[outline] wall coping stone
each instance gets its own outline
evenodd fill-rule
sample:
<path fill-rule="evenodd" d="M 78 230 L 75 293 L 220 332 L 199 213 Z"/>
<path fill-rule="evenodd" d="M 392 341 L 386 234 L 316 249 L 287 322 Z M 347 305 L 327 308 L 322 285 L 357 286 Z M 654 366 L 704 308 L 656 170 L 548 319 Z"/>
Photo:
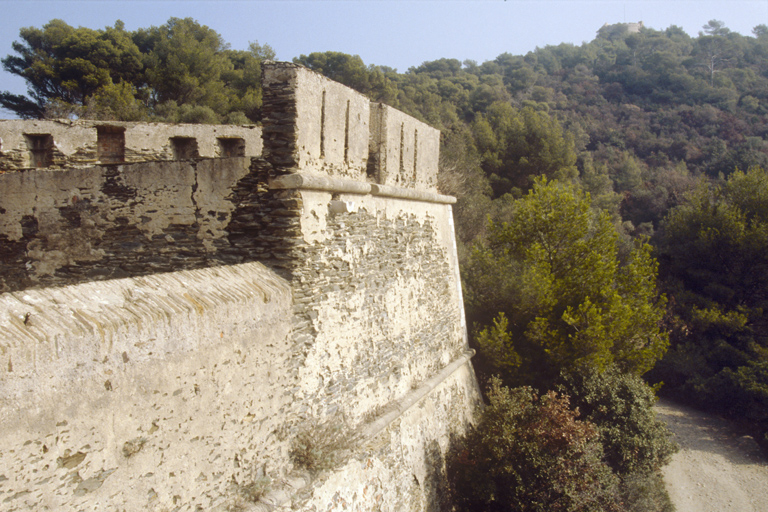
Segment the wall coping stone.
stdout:
<path fill-rule="evenodd" d="M 473 349 L 469 349 L 439 372 L 427 380 L 415 390 L 393 404 L 394 409 L 384 414 L 377 419 L 365 426 L 360 433 L 362 439 L 370 439 L 386 428 L 408 410 L 429 394 L 456 371 L 470 361 L 470 360 L 477 352 Z"/>
<path fill-rule="evenodd" d="M 118 354 L 125 349 L 134 361 L 163 360 L 171 347 L 182 353 L 200 349 L 214 342 L 218 337 L 206 337 L 199 331 L 200 339 L 181 339 L 167 331 L 163 334 L 157 332 L 152 344 L 141 350 L 121 343 L 124 333 L 161 321 L 166 325 L 175 323 L 208 322 L 203 317 L 214 317 L 231 304 L 270 303 L 287 308 L 293 298 L 289 285 L 261 262 L 251 262 L 234 265 L 217 266 L 102 281 L 94 281 L 62 286 L 0 293 L 0 347 L 14 357 L 12 373 L 4 368 L 0 369 L 0 396 L 8 401 L 20 399 L 19 389 L 24 389 L 33 375 L 82 377 L 93 374 L 106 366 L 98 361 L 106 354 Z M 103 347 L 89 342 L 98 338 L 110 341 Z M 0 407 L 0 421 L 7 411 Z"/>

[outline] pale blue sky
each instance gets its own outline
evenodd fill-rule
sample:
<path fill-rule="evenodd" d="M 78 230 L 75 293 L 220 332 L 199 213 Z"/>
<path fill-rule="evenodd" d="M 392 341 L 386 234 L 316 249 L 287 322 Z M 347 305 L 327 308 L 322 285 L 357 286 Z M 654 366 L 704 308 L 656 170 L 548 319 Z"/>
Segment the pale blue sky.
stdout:
<path fill-rule="evenodd" d="M 444 58 L 470 59 L 480 62 L 493 59 L 501 53 L 524 54 L 536 48 L 565 42 L 579 44 L 593 39 L 597 30 L 605 23 L 644 21 L 646 26 L 659 30 L 676 24 L 694 36 L 708 20 L 722 20 L 732 30 L 749 36 L 754 25 L 768 24 L 768 0 L 527 0 L 367 1 L 309 0 L 301 1 L 239 0 L 121 0 L 0 0 L 0 57 L 12 53 L 11 43 L 18 38 L 19 28 L 27 26 L 40 27 L 51 19 L 59 18 L 74 26 L 102 28 L 122 19 L 128 30 L 162 24 L 171 17 L 191 17 L 217 31 L 234 49 L 246 49 L 250 40 L 270 44 L 281 61 L 316 51 L 337 51 L 360 55 L 366 64 L 386 65 L 403 72 L 426 61 Z M 24 81 L 0 69 L 0 89 L 20 94 L 26 91 Z"/>

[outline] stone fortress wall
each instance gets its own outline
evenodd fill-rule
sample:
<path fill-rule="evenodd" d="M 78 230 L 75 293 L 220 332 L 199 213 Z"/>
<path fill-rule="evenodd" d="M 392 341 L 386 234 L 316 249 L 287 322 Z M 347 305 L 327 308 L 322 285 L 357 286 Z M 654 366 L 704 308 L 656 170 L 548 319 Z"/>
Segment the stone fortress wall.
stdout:
<path fill-rule="evenodd" d="M 219 158 L 175 159 L 164 149 L 160 161 L 0 173 L 0 341 L 0 502 L 2 510 L 226 510 L 233 507 L 263 511 L 276 502 L 302 510 L 437 510 L 445 484 L 441 461 L 452 437 L 464 431 L 480 401 L 467 344 L 450 199 L 436 192 L 439 131 L 297 65 L 265 62 L 262 153 Z M 294 466 L 289 451 L 298 435 L 329 427 L 348 434 L 353 451 L 334 471 L 309 475 Z M 271 491 L 256 505 L 241 501 L 244 488 L 271 478 Z M 12 137 L 3 131 L 0 167 L 9 153 L 31 150 L 4 150 Z M 25 123 L 16 133 L 56 135 Z M 125 126 L 125 148 L 143 146 L 129 144 L 129 126 Z"/>

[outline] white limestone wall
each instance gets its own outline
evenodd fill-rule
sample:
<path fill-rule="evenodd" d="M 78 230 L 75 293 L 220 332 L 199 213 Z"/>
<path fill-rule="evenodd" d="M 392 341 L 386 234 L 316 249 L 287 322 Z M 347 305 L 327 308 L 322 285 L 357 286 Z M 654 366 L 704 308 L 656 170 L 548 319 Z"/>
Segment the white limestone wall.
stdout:
<path fill-rule="evenodd" d="M 461 356 L 468 348 L 450 204 L 319 190 L 302 190 L 301 231 L 307 246 L 295 271 L 295 295 L 294 316 L 310 323 L 312 339 L 299 372 L 298 393 L 312 416 L 321 418 L 341 414 L 354 426 L 403 397 Z"/>
<path fill-rule="evenodd" d="M 209 510 L 229 504 L 240 488 L 266 474 L 278 477 L 290 468 L 287 439 L 281 432 L 291 400 L 290 370 L 286 368 L 291 296 L 288 284 L 258 263 L 1 294 L 0 300 L 0 508 L 5 511 L 28 510 L 78 511 L 83 510 Z"/>
<path fill-rule="evenodd" d="M 392 107 L 379 103 L 371 103 L 371 141 L 370 146 L 371 158 L 375 158 L 377 171 L 376 181 L 383 185 L 412 188 L 424 191 L 436 191 L 439 153 L 440 135 L 439 131 Z"/>
<path fill-rule="evenodd" d="M 347 87 L 301 67 L 296 67 L 296 74 L 297 144 L 299 151 L 299 166 L 304 173 L 347 177 L 364 181 L 368 154 L 368 142 L 370 111 L 370 103 L 366 97 Z"/>
<path fill-rule="evenodd" d="M 464 364 L 439 384 L 434 390 L 405 412 L 384 430 L 364 443 L 347 463 L 315 483 L 310 498 L 300 504 L 298 510 L 337 512 L 352 510 L 386 512 L 429 512 L 449 510 L 445 469 L 445 457 L 456 437 L 464 434 L 474 419 L 481 401 L 474 373 L 470 364 Z"/>

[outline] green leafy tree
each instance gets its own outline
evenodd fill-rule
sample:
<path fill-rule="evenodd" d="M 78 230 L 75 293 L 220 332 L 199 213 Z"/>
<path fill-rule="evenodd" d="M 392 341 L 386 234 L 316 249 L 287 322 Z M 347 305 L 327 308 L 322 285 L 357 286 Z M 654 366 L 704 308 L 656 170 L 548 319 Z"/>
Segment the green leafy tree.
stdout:
<path fill-rule="evenodd" d="M 191 18 L 172 18 L 162 26 L 139 30 L 133 37 L 145 55 L 146 80 L 151 93 L 151 100 L 155 105 L 173 101 L 179 104 L 189 104 L 209 107 L 220 116 L 228 111 L 229 104 L 221 74 L 231 70 L 233 65 L 224 52 L 229 48 L 219 34 L 205 25 L 201 25 Z"/>
<path fill-rule="evenodd" d="M 121 22 L 102 30 L 72 27 L 60 20 L 53 20 L 40 29 L 29 27 L 20 30 L 21 41 L 12 46 L 18 55 L 8 55 L 2 62 L 6 70 L 27 80 L 29 97 L 0 92 L 0 106 L 26 118 L 75 115 L 79 117 L 136 121 L 151 117 L 173 122 L 181 118 L 211 122 L 245 122 L 258 120 L 261 104 L 260 61 L 275 57 L 270 46 L 252 43 L 247 51 L 232 51 L 217 32 L 191 19 L 171 18 L 166 24 L 129 33 Z"/>
<path fill-rule="evenodd" d="M 485 234 L 485 219 L 492 207 L 490 187 L 487 178 L 480 168 L 479 160 L 474 149 L 468 127 L 461 123 L 456 123 L 453 128 L 443 132 L 439 163 L 438 188 L 442 194 L 457 196 L 457 202 L 453 207 L 458 249 L 460 260 L 464 261 L 467 252 L 472 245 Z"/>
<path fill-rule="evenodd" d="M 724 36 L 730 33 L 730 30 L 726 28 L 724 22 L 717 20 L 713 19 L 703 26 L 703 31 L 708 35 Z"/>
<path fill-rule="evenodd" d="M 768 173 L 761 168 L 753 168 L 746 172 L 736 171 L 723 186 L 710 188 L 704 185 L 695 190 L 684 203 L 672 210 L 664 223 L 663 253 L 668 264 L 665 268 L 689 291 L 696 294 L 699 307 L 706 307 L 707 301 L 717 303 L 719 308 L 734 311 L 743 308 L 762 310 L 768 306 L 768 254 L 764 251 L 768 244 Z"/>
<path fill-rule="evenodd" d="M 229 112 L 226 118 L 230 124 L 243 124 L 260 119 L 260 110 L 262 103 L 261 74 L 261 63 L 266 60 L 272 60 L 276 57 L 274 50 L 268 45 L 260 45 L 256 42 L 251 42 L 247 51 L 226 50 L 225 54 L 232 64 L 232 68 L 222 73 L 222 80 L 226 85 L 225 89 L 229 99 Z"/>
<path fill-rule="evenodd" d="M 145 104 L 136 98 L 136 89 L 126 81 L 118 84 L 111 84 L 101 87 L 87 100 L 85 109 L 81 109 L 78 113 L 78 117 L 92 119 L 130 121 L 146 121 L 149 117 L 149 111 Z M 49 113 L 45 117 L 52 117 Z"/>
<path fill-rule="evenodd" d="M 733 368 L 728 366 L 722 370 L 709 382 L 707 395 L 711 396 L 715 401 L 718 409 L 725 411 L 740 419 L 758 427 L 760 435 L 756 437 L 763 446 L 768 446 L 768 363 L 765 359 L 766 351 L 762 351 L 762 360 L 751 360 L 740 366 Z"/>
<path fill-rule="evenodd" d="M 447 471 L 452 486 L 455 505 L 461 511 L 538 512 L 621 511 L 617 498 L 618 480 L 603 461 L 598 431 L 589 423 L 577 419 L 578 412 L 570 409 L 568 399 L 552 392 L 539 396 L 529 387 L 510 389 L 502 386 L 499 380 L 493 379 L 489 393 L 489 405 L 483 412 L 478 423 L 448 458 Z"/>
<path fill-rule="evenodd" d="M 660 249 L 666 281 L 674 300 L 673 347 L 654 373 L 654 378 L 669 382 L 669 391 L 698 404 L 752 419 L 762 433 L 760 440 L 768 431 L 768 418 L 765 414 L 768 394 L 768 373 L 765 369 L 768 358 L 768 321 L 764 313 L 768 307 L 768 172 L 759 167 L 746 172 L 736 171 L 722 185 L 709 187 L 703 184 L 672 210 L 663 222 Z"/>
<path fill-rule="evenodd" d="M 572 137 L 564 131 L 558 121 L 544 112 L 540 112 L 528 107 L 518 110 L 508 103 L 499 101 L 492 104 L 485 115 L 479 115 L 473 124 L 473 130 L 477 147 L 482 159 L 482 167 L 489 177 L 497 197 L 514 190 L 527 190 L 531 185 L 534 177 L 543 175 L 551 179 L 569 180 L 577 175 L 575 146 Z"/>
<path fill-rule="evenodd" d="M 274 51 L 267 45 L 262 46 L 255 42 L 251 43 L 247 51 L 232 51 L 216 31 L 190 18 L 172 18 L 162 26 L 139 30 L 132 36 L 144 56 L 144 77 L 148 94 L 148 102 L 161 120 L 191 122 L 255 121 L 259 119 L 262 99 L 261 84 L 261 61 L 274 58 Z"/>
<path fill-rule="evenodd" d="M 615 363 L 622 371 L 642 374 L 651 368 L 667 347 L 668 337 L 659 327 L 665 308 L 665 301 L 656 291 L 656 263 L 647 244 L 637 243 L 621 263 L 619 259 L 619 237 L 609 215 L 592 210 L 589 197 L 573 186 L 539 178 L 528 195 L 513 203 L 512 221 L 499 225 L 491 222 L 487 244 L 475 246 L 464 272 L 469 314 L 479 326 L 490 326 L 498 312 L 505 314 L 476 338 L 491 372 L 501 371 L 510 382 L 548 385 L 561 371 L 585 366 L 602 370 Z M 501 346 L 520 357 L 493 358 Z M 507 321 L 508 334 L 500 327 Z"/>
<path fill-rule="evenodd" d="M 0 93 L 0 105 L 24 118 L 42 118 L 46 107 L 53 100 L 75 106 L 84 106 L 89 98 L 101 88 L 137 81 L 142 69 L 140 51 L 125 31 L 122 22 L 116 22 L 115 26 L 102 30 L 72 27 L 61 20 L 53 20 L 40 29 L 29 27 L 20 29 L 21 42 L 13 42 L 13 49 L 19 55 L 10 55 L 1 60 L 6 71 L 26 79 L 29 97 L 4 92 Z"/>

